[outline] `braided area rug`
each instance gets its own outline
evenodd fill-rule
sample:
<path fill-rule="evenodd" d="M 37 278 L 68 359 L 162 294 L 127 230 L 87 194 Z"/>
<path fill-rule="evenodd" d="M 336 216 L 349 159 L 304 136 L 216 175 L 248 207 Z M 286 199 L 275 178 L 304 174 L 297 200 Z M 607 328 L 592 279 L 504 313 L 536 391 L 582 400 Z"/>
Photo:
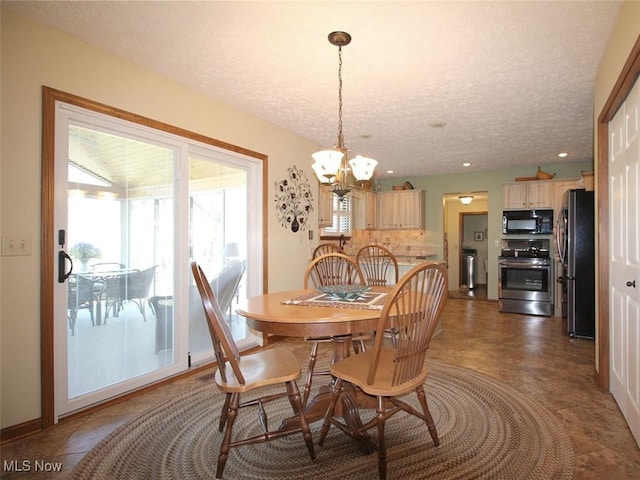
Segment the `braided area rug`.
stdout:
<path fill-rule="evenodd" d="M 425 388 L 430 409 L 437 427 L 441 443 L 439 447 L 434 446 L 426 428 L 417 418 L 402 412 L 387 422 L 385 433 L 387 443 L 388 479 L 467 479 L 508 480 L 531 479 L 571 479 L 574 471 L 574 455 L 571 441 L 557 419 L 541 405 L 515 390 L 477 372 L 435 361 L 429 361 L 430 371 Z M 114 431 L 85 456 L 72 472 L 72 479 L 213 479 L 222 435 L 216 430 L 224 396 L 211 384 L 198 387 L 189 393 L 169 401 Z M 333 425 L 323 447 L 317 447 L 321 421 L 311 424 L 317 458 L 311 461 L 301 435 L 295 434 L 266 443 L 232 448 L 222 479 L 303 479 L 322 478 L 348 480 L 369 480 L 377 477 L 377 453 L 366 455 L 357 443 Z M 246 409 L 239 416 L 234 427 L 234 434 L 246 435 L 260 432 L 254 409 Z M 267 404 L 270 425 L 278 425 L 281 419 L 290 415 L 292 410 L 286 398 Z M 414 393 L 404 398 L 419 409 Z M 363 420 L 369 419 L 372 411 L 363 411 Z"/>

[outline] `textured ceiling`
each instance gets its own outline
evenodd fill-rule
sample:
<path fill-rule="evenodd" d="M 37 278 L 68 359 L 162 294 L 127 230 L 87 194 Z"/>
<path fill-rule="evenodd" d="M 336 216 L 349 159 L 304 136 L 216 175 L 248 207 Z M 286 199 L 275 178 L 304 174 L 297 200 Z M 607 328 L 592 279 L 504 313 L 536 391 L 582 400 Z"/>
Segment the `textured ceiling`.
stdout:
<path fill-rule="evenodd" d="M 354 40 L 343 49 L 343 114 L 345 142 L 352 155 L 363 154 L 379 160 L 378 177 L 400 177 L 462 172 L 462 162 L 472 162 L 472 172 L 528 165 L 533 167 L 550 163 L 584 161 L 593 159 L 593 94 L 596 71 L 622 3 L 618 1 L 490 2 L 269 2 L 219 1 L 57 2 L 3 1 L 3 6 L 67 32 L 174 79 L 209 96 L 267 120 L 328 148 L 335 143 L 337 129 L 338 49 L 327 42 L 327 34 L 337 29 L 349 32 Z M 561 150 L 570 153 L 563 161 L 556 156 Z"/>

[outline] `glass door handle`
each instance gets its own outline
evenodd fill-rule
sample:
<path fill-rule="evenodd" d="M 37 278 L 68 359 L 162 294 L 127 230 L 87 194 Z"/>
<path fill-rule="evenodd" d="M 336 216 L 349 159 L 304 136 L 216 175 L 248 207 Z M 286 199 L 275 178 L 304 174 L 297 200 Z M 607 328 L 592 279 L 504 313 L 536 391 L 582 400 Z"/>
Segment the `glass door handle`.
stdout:
<path fill-rule="evenodd" d="M 73 262 L 71 258 L 67 253 L 62 250 L 58 251 L 58 283 L 64 283 L 71 274 L 73 270 Z M 67 259 L 70 263 L 69 271 L 65 273 L 66 261 Z"/>

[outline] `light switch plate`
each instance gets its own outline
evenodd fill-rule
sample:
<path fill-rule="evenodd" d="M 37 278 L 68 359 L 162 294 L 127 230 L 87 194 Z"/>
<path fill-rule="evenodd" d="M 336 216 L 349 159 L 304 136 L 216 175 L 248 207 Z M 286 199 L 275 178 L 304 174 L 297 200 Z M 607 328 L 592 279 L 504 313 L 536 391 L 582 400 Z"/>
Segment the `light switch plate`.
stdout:
<path fill-rule="evenodd" d="M 32 246 L 30 237 L 2 237 L 2 241 L 1 252 L 2 256 L 27 256 L 31 255 Z"/>

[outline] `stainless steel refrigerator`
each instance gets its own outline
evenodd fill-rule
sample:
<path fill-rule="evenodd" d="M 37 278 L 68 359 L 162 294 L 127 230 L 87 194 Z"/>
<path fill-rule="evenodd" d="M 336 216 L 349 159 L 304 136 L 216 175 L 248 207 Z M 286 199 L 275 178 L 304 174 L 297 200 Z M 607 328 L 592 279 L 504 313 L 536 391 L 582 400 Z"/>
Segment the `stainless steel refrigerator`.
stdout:
<path fill-rule="evenodd" d="M 593 339 L 595 335 L 595 254 L 594 237 L 595 233 L 594 212 L 594 192 L 577 189 L 567 191 L 561 215 L 558 221 L 558 244 L 561 261 L 563 265 L 567 296 L 567 331 L 570 336 Z"/>

